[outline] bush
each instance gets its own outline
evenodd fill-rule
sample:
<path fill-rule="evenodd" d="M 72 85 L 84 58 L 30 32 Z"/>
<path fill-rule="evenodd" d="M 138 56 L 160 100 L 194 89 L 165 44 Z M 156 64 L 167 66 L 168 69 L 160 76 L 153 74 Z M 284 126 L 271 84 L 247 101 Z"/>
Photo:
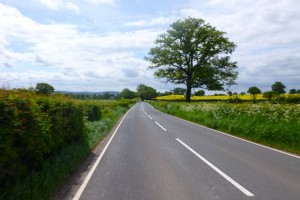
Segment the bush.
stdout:
<path fill-rule="evenodd" d="M 5 185 L 10 180 L 24 176 L 31 171 L 36 171 L 43 167 L 44 160 L 48 158 L 51 153 L 59 149 L 67 143 L 71 143 L 82 139 L 84 134 L 84 128 L 83 113 L 80 107 L 70 100 L 64 99 L 47 98 L 29 93 L 22 93 L 10 92 L 0 98 L 0 138 L 1 142 L 0 147 L 0 186 Z"/>
<path fill-rule="evenodd" d="M 48 96 L 38 95 L 33 92 L 24 90 L 16 90 L 10 91 L 4 90 L 0 90 L 0 193 L 0 199 L 48 199 L 55 189 L 71 172 L 76 166 L 86 155 L 106 135 L 116 122 L 121 115 L 129 108 L 133 101 L 81 101 L 67 98 L 60 95 Z"/>

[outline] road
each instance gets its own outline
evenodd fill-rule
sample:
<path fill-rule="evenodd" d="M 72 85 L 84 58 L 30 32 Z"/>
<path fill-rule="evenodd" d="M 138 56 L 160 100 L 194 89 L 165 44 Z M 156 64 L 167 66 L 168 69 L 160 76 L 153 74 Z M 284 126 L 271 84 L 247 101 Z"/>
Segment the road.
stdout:
<path fill-rule="evenodd" d="M 137 103 L 127 114 L 119 125 L 111 139 L 102 153 L 74 198 L 82 200 L 221 200 L 239 200 L 248 199 L 271 200 L 300 200 L 300 157 L 286 154 L 236 138 L 221 133 L 159 112 L 147 103 Z"/>

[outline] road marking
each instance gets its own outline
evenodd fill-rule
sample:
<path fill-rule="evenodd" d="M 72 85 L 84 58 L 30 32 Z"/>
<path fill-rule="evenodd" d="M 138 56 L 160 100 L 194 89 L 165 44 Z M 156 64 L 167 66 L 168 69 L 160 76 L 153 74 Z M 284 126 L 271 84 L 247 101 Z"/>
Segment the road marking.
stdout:
<path fill-rule="evenodd" d="M 82 194 L 89 181 L 97 167 L 106 151 L 111 142 L 118 130 L 123 121 L 126 117 L 128 113 L 132 110 L 133 106 L 124 116 L 117 127 L 113 134 L 104 148 L 99 156 L 91 169 L 86 177 L 84 181 L 73 198 L 73 200 L 78 200 Z"/>
<path fill-rule="evenodd" d="M 282 154 L 290 156 L 295 158 L 300 159 L 300 156 L 290 153 L 280 150 L 270 147 L 260 144 L 242 138 L 236 137 L 238 136 L 231 135 L 227 133 L 216 130 L 199 124 L 183 119 L 169 114 L 163 112 L 158 110 L 152 106 L 155 110 L 159 112 L 174 118 L 190 123 L 203 128 L 214 131 L 215 132 L 220 133 L 226 136 L 240 140 L 257 146 L 274 151 Z"/>
<path fill-rule="evenodd" d="M 145 113 L 144 107 L 142 102 L 142 109 Z"/>
<path fill-rule="evenodd" d="M 165 131 L 168 131 L 166 129 L 157 122 L 155 120 L 155 122 L 159 127 Z"/>
<path fill-rule="evenodd" d="M 222 176 L 228 181 L 236 187 L 242 192 L 246 195 L 250 197 L 254 195 L 238 183 L 223 172 L 207 160 L 186 144 L 179 139 L 177 137 L 176 140 L 189 150 L 204 162 L 218 173 Z"/>
<path fill-rule="evenodd" d="M 147 115 L 148 115 L 147 112 L 143 112 Z"/>
<path fill-rule="evenodd" d="M 147 116 L 151 119 L 153 118 L 149 115 Z"/>

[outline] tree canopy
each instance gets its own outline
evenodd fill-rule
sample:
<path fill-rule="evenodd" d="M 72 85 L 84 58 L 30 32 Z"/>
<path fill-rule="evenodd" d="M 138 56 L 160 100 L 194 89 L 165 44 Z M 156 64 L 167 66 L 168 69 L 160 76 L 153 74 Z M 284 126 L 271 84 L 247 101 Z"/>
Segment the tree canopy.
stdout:
<path fill-rule="evenodd" d="M 276 82 L 270 87 L 272 87 L 272 91 L 275 92 L 277 92 L 279 94 L 284 94 L 287 92 L 285 90 L 286 86 L 281 82 Z"/>
<path fill-rule="evenodd" d="M 254 86 L 253 86 L 249 88 L 247 92 L 253 96 L 253 102 L 255 103 L 256 102 L 256 98 L 257 94 L 261 94 L 262 93 L 260 89 L 258 87 Z"/>
<path fill-rule="evenodd" d="M 232 85 L 236 83 L 234 81 L 238 75 L 236 62 L 232 62 L 229 55 L 232 54 L 235 49 L 236 45 L 224 36 L 227 33 L 219 31 L 201 19 L 191 18 L 186 18 L 172 23 L 166 33 L 159 35 L 155 42 L 156 46 L 150 49 L 150 53 L 144 58 L 152 64 L 148 67 L 151 69 L 156 69 L 154 76 L 158 78 L 162 78 L 171 83 L 176 84 L 186 84 L 186 101 L 190 101 L 191 95 L 192 88 L 201 88 L 211 90 L 224 90 L 224 85 Z"/>
<path fill-rule="evenodd" d="M 178 95 L 182 95 L 186 94 L 186 88 L 183 88 L 177 87 L 172 90 L 173 94 Z"/>
<path fill-rule="evenodd" d="M 131 89 L 126 88 L 122 90 L 120 94 L 121 97 L 125 99 L 133 99 L 135 96 L 135 92 L 130 90 Z"/>
<path fill-rule="evenodd" d="M 35 89 L 38 94 L 44 94 L 48 95 L 53 93 L 55 91 L 54 87 L 46 83 L 37 83 Z"/>
<path fill-rule="evenodd" d="M 139 84 L 137 87 L 137 92 L 138 96 L 142 99 L 140 100 L 150 100 L 156 97 L 157 97 L 157 93 L 156 89 L 153 88 L 149 86 L 143 84 Z"/>
<path fill-rule="evenodd" d="M 197 96 L 204 96 L 205 95 L 205 91 L 203 90 L 198 90 L 197 93 L 196 91 L 194 95 Z"/>
<path fill-rule="evenodd" d="M 249 88 L 247 92 L 252 95 L 255 96 L 258 94 L 261 94 L 261 90 L 257 87 L 255 86 L 253 86 Z"/>

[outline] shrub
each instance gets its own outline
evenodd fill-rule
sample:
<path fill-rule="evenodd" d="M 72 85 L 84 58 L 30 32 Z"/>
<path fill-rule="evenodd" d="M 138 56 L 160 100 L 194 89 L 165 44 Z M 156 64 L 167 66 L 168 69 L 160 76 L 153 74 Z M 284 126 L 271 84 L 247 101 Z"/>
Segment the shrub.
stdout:
<path fill-rule="evenodd" d="M 13 179 L 24 176 L 29 172 L 36 171 L 43 167 L 44 161 L 52 153 L 59 149 L 67 143 L 71 143 L 74 141 L 78 141 L 84 137 L 84 127 L 83 114 L 81 108 L 70 100 L 66 99 L 62 99 L 48 98 L 35 95 L 31 93 L 17 93 L 13 91 L 1 96 L 0 103 L 0 141 L 0 186 L 4 185 Z"/>

